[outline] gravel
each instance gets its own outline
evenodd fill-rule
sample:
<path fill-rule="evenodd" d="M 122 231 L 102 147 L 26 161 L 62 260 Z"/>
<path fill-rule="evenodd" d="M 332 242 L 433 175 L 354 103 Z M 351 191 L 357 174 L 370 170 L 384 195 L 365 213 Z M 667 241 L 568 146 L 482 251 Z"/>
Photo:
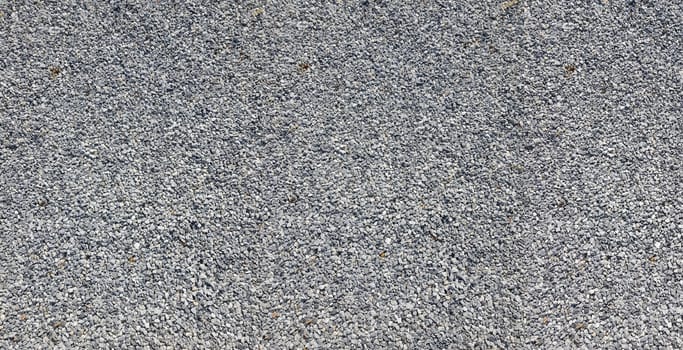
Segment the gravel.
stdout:
<path fill-rule="evenodd" d="M 0 349 L 65 348 L 227 348 L 246 349 L 387 348 L 406 349 L 577 348 L 668 349 L 683 348 L 683 69 L 681 50 L 683 8 L 678 1 L 379 1 L 76 1 L 0 1 Z"/>

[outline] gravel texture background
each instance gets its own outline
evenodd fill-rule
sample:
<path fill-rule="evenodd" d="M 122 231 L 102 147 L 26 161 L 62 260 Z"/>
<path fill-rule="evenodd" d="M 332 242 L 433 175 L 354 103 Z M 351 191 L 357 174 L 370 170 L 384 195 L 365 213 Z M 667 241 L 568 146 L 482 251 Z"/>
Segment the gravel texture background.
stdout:
<path fill-rule="evenodd" d="M 0 349 L 65 348 L 241 348 L 245 349 L 388 348 L 430 349 L 493 348 L 683 348 L 683 115 L 682 10 L 680 1 L 378 1 L 180 1 L 1 1 L 0 11 Z"/>

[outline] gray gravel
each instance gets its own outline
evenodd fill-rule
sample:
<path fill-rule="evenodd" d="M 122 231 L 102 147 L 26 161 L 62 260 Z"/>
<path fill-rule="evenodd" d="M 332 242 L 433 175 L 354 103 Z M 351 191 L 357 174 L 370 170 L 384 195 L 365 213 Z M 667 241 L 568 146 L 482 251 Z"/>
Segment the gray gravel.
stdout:
<path fill-rule="evenodd" d="M 681 49 L 683 11 L 680 1 L 604 0 L 582 1 L 270 1 L 178 2 L 160 1 L 0 1 L 0 349 L 67 348 L 352 349 L 572 348 L 683 349 L 683 67 Z"/>

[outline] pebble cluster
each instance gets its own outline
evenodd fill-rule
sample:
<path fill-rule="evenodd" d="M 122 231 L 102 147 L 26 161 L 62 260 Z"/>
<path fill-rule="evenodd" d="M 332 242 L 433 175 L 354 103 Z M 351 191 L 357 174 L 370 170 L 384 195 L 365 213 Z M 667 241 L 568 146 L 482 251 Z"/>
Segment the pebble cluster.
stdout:
<path fill-rule="evenodd" d="M 58 2 L 0 1 L 0 348 L 299 349 L 457 349 L 572 348 L 671 349 L 683 347 L 683 86 L 681 6 L 674 1 L 383 1 L 264 1 L 160 1 Z"/>

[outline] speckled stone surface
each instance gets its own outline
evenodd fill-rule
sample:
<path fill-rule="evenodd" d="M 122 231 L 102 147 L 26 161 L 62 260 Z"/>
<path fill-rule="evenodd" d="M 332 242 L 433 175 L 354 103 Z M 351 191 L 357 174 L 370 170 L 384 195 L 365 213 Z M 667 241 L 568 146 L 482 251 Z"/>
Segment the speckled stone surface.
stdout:
<path fill-rule="evenodd" d="M 320 1 L 109 1 L 0 1 L 0 349 L 66 348 L 234 349 L 419 349 L 566 348 L 679 349 L 683 347 L 683 250 L 682 9 L 679 1 Z"/>

